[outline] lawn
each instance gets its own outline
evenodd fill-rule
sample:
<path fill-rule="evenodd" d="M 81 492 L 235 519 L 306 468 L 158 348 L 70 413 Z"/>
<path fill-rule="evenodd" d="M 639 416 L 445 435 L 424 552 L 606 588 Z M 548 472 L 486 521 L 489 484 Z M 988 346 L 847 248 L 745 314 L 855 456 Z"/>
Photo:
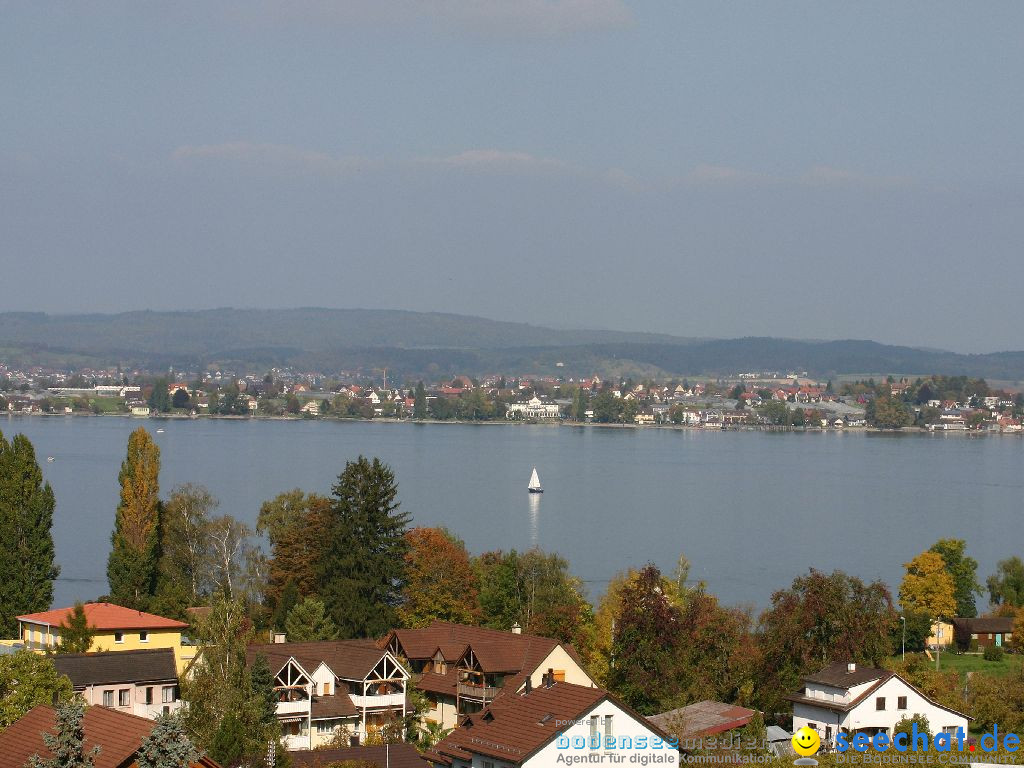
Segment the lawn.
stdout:
<path fill-rule="evenodd" d="M 940 658 L 940 668 L 944 670 L 954 669 L 960 672 L 962 677 L 966 679 L 966 673 L 975 672 L 996 676 L 1005 676 L 1021 668 L 1024 658 L 1021 654 L 1004 654 L 1003 659 L 997 662 L 986 661 L 981 654 L 965 654 L 959 655 L 951 653 L 943 653 Z"/>

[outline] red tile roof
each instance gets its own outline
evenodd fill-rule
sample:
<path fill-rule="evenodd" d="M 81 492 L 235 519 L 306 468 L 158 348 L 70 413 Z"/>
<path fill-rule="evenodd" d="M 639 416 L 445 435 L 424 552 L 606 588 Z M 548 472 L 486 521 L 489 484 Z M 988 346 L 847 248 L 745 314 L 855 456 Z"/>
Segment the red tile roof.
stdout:
<path fill-rule="evenodd" d="M 84 609 L 89 625 L 97 630 L 160 629 L 186 629 L 190 625 L 176 620 L 108 603 L 85 603 Z M 16 617 L 20 621 L 55 626 L 64 625 L 73 611 L 73 606 Z"/>
<path fill-rule="evenodd" d="M 151 720 L 97 706 L 86 708 L 84 724 L 86 750 L 97 744 L 102 749 L 95 759 L 95 768 L 123 768 L 134 765 L 135 754 L 142 742 L 152 731 L 155 723 Z M 32 755 L 37 754 L 44 758 L 52 757 L 52 753 L 46 748 L 41 734 L 55 732 L 55 714 L 53 708 L 46 706 L 37 706 L 19 720 L 0 733 L 0 768 L 23 768 Z M 215 761 L 205 758 L 193 765 L 204 768 L 219 768 Z"/>

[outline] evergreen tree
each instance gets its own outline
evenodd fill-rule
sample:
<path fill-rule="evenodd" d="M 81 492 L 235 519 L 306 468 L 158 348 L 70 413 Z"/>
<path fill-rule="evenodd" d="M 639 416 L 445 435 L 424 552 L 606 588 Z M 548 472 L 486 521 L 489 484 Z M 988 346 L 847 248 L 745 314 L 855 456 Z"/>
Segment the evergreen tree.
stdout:
<path fill-rule="evenodd" d="M 276 602 L 272 618 L 272 623 L 275 629 L 281 631 L 285 630 L 287 620 L 292 611 L 300 601 L 300 597 L 299 592 L 294 580 L 289 579 L 282 592 L 280 597 Z"/>
<path fill-rule="evenodd" d="M 163 413 L 170 412 L 172 403 L 171 398 L 168 392 L 168 380 L 165 378 L 160 378 L 154 382 L 152 391 L 147 403 L 153 411 Z"/>
<path fill-rule="evenodd" d="M 212 758 L 223 765 L 233 765 L 241 761 L 246 755 L 246 747 L 247 737 L 245 727 L 240 717 L 235 712 L 228 712 L 221 721 L 210 744 L 209 751 Z"/>
<path fill-rule="evenodd" d="M 56 653 L 85 653 L 90 651 L 95 633 L 94 628 L 89 626 L 83 603 L 79 601 L 75 603 L 71 614 L 60 627 L 61 642 L 56 648 Z"/>
<path fill-rule="evenodd" d="M 332 501 L 327 517 L 327 528 L 324 534 L 325 549 L 318 565 L 319 593 L 342 638 L 379 636 L 393 626 L 405 579 L 404 556 L 408 546 L 404 534 L 410 515 L 399 510 L 396 479 L 389 467 L 376 458 L 371 461 L 360 455 L 356 461 L 347 463 L 332 491 Z"/>
<path fill-rule="evenodd" d="M 141 610 L 146 608 L 157 587 L 160 514 L 158 475 L 160 466 L 159 449 L 145 429 L 140 427 L 130 435 L 126 457 L 121 467 L 119 478 L 121 489 L 107 570 L 111 601 L 120 605 Z"/>
<path fill-rule="evenodd" d="M 200 759 L 201 754 L 192 743 L 186 734 L 179 719 L 172 715 L 161 715 L 156 720 L 156 725 L 150 735 L 143 741 L 137 754 L 138 768 L 187 768 Z"/>
<path fill-rule="evenodd" d="M 55 565 L 55 553 L 52 532 L 52 525 L 55 500 L 49 483 L 45 483 L 31 442 L 23 434 L 16 435 L 9 444 L 0 432 L 0 570 L 5 576 L 0 582 L 0 632 L 9 637 L 14 635 L 18 628 L 15 616 L 46 610 L 51 606 L 53 592 L 53 581 L 59 573 L 59 567 Z"/>
<path fill-rule="evenodd" d="M 413 418 L 418 420 L 427 418 L 427 401 L 424 386 L 422 381 L 418 381 L 415 391 Z"/>
<path fill-rule="evenodd" d="M 57 706 L 56 711 L 56 734 L 42 733 L 44 744 L 54 757 L 45 760 L 34 754 L 27 764 L 28 768 L 93 768 L 95 759 L 101 750 L 97 745 L 87 751 L 84 743 L 85 739 L 84 726 L 85 703 L 75 697 Z"/>
<path fill-rule="evenodd" d="M 317 599 L 308 597 L 294 607 L 288 615 L 285 626 L 287 638 L 290 642 L 303 642 L 333 640 L 337 637 L 337 628 L 333 621 L 326 613 L 324 603 Z"/>
<path fill-rule="evenodd" d="M 271 727 L 277 724 L 276 716 L 278 699 L 274 687 L 274 678 L 266 657 L 261 654 L 254 659 L 250 671 L 250 679 L 254 700 L 254 713 L 257 720 L 263 727 Z"/>

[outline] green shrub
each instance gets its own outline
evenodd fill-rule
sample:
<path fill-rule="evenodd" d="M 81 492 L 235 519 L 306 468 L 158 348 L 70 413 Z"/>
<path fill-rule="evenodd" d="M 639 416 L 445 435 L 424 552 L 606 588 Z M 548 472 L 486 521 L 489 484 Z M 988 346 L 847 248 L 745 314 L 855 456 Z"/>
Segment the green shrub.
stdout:
<path fill-rule="evenodd" d="M 994 662 L 998 662 L 1002 661 L 1004 653 L 1002 648 L 998 646 L 992 645 L 984 648 L 983 656 L 986 661 Z"/>

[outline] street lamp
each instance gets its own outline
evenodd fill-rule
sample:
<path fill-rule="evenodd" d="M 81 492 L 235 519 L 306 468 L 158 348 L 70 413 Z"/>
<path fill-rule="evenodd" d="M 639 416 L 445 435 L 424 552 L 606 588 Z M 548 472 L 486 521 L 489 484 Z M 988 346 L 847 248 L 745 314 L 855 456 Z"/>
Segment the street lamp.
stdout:
<path fill-rule="evenodd" d="M 900 619 L 902 623 L 902 659 L 905 663 L 905 644 L 906 624 L 906 620 L 905 616 L 901 615 Z"/>

